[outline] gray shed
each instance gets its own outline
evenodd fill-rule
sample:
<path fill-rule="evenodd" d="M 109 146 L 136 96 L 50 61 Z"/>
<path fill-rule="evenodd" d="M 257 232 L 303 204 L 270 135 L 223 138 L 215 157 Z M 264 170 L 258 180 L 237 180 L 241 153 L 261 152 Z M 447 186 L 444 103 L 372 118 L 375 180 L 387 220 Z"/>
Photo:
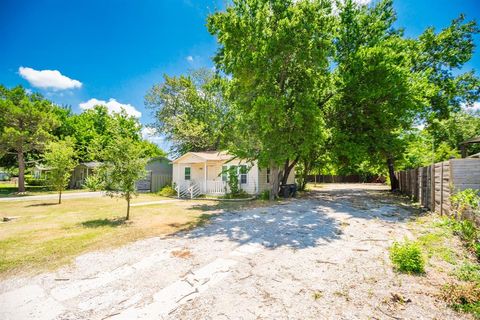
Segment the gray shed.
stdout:
<path fill-rule="evenodd" d="M 170 160 L 164 157 L 156 157 L 149 160 L 146 166 L 147 175 L 144 179 L 137 182 L 137 190 L 145 192 L 157 192 L 166 185 L 171 184 L 172 178 L 172 165 Z"/>

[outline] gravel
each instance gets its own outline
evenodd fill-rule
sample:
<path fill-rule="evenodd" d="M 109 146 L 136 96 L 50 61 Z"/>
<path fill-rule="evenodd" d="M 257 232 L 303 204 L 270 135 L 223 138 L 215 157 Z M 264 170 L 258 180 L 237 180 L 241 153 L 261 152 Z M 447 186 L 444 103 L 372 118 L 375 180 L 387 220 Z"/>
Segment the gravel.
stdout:
<path fill-rule="evenodd" d="M 274 206 L 224 213 L 212 218 L 210 223 L 201 228 L 167 237 L 148 238 L 114 250 L 88 253 L 78 257 L 72 265 L 52 272 L 30 277 L 16 277 L 0 281 L 0 319 L 248 319 L 460 319 L 469 317 L 454 312 L 437 298 L 438 284 L 433 284 L 428 275 L 424 277 L 401 275 L 393 272 L 388 256 L 388 248 L 393 240 L 411 236 L 408 226 L 411 212 L 384 195 L 385 187 L 380 185 L 332 184 L 315 192 L 308 198 L 282 202 Z"/>

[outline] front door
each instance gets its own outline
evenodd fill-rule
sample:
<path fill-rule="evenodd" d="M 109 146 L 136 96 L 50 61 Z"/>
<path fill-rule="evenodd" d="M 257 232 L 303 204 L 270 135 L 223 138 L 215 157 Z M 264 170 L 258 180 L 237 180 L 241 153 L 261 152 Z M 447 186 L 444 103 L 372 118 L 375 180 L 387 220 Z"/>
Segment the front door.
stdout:
<path fill-rule="evenodd" d="M 219 179 L 219 173 L 218 166 L 214 165 L 207 165 L 207 180 L 210 181 L 218 181 Z"/>

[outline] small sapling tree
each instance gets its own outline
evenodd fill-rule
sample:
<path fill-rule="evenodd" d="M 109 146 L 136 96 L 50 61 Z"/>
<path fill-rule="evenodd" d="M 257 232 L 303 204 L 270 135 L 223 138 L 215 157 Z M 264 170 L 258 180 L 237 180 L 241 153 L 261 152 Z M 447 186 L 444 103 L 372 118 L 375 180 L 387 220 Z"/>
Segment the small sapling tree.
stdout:
<path fill-rule="evenodd" d="M 136 182 L 144 177 L 146 173 L 145 167 L 147 162 L 144 158 L 145 152 L 140 142 L 128 137 L 118 137 L 115 142 L 108 146 L 103 152 L 104 164 L 100 167 L 101 174 L 108 189 L 107 194 L 113 197 L 116 196 L 124 198 L 127 202 L 127 209 L 126 220 L 130 219 L 130 202 L 132 197 L 136 195 Z"/>
<path fill-rule="evenodd" d="M 47 179 L 48 184 L 56 191 L 59 193 L 58 204 L 61 204 L 62 193 L 67 187 L 72 171 L 76 165 L 75 157 L 74 142 L 70 139 L 65 139 L 67 140 L 49 142 L 46 146 L 46 151 L 43 156 L 43 158 L 47 167 L 52 168 Z"/>

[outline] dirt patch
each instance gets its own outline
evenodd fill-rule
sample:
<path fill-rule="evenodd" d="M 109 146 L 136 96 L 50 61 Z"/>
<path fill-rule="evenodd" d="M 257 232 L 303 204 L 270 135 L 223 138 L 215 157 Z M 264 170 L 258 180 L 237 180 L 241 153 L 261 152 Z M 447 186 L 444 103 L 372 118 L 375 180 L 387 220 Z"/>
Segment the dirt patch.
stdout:
<path fill-rule="evenodd" d="M 187 249 L 183 249 L 179 250 L 175 250 L 171 252 L 171 255 L 174 257 L 180 258 L 187 259 L 192 257 L 192 252 Z"/>

